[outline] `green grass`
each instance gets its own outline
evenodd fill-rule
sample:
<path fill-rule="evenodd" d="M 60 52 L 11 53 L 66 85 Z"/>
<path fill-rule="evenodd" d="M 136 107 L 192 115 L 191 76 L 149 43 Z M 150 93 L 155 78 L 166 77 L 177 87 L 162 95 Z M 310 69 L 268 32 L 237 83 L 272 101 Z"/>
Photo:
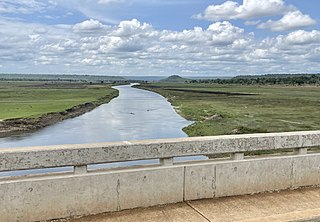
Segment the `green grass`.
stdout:
<path fill-rule="evenodd" d="M 109 86 L 111 85 L 94 85 L 74 83 L 55 83 L 33 82 L 0 82 L 0 120 L 15 118 L 38 117 L 44 114 L 52 112 L 60 112 L 77 105 L 89 102 L 97 102 L 103 98 L 103 99 L 107 101 L 116 95 L 117 91 Z"/>
<path fill-rule="evenodd" d="M 183 129 L 190 136 L 200 136 L 267 132 L 277 132 L 307 130 L 320 130 L 320 87 L 307 86 L 303 87 L 284 86 L 236 85 L 200 84 L 154 83 L 140 86 L 143 88 L 158 92 L 167 98 L 181 115 L 187 119 L 195 121 L 195 123 Z M 255 94 L 249 96 L 227 95 L 204 93 L 199 93 L 202 91 L 244 93 Z M 192 92 L 180 91 L 175 91 L 176 89 L 181 90 L 192 90 Z"/>

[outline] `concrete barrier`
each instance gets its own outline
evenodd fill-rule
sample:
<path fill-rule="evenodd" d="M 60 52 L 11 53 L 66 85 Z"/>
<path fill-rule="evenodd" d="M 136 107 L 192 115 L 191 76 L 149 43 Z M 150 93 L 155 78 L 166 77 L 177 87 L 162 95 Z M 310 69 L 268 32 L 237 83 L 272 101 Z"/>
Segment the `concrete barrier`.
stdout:
<path fill-rule="evenodd" d="M 25 221 L 35 221 L 94 214 L 119 210 L 206 198 L 214 198 L 226 196 L 249 194 L 261 192 L 320 185 L 320 154 L 307 152 L 307 148 L 320 147 L 320 131 L 241 135 L 206 137 L 112 143 L 20 148 L 0 150 L 0 172 L 55 167 L 74 166 L 74 172 L 68 173 L 48 173 L 40 175 L 32 175 L 0 178 L 0 222 Z M 87 170 L 88 164 L 119 162 L 145 159 L 160 159 L 160 164 L 100 170 Z M 211 154 L 230 154 L 231 158 L 184 162 L 173 162 L 174 157 Z M 280 150 L 293 148 L 294 152 L 284 155 L 244 156 L 243 153 L 249 151 L 274 150 Z"/>

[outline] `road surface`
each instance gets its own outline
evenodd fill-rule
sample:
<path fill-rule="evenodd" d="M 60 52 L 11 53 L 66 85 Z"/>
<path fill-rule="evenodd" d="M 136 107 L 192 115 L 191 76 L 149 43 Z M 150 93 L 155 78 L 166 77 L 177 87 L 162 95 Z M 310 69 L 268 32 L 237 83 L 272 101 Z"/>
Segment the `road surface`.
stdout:
<path fill-rule="evenodd" d="M 212 199 L 192 201 L 155 207 L 140 209 L 127 210 L 119 212 L 109 213 L 86 217 L 59 221 L 76 222 L 131 222 L 135 221 L 152 222 L 168 221 L 177 222 L 206 222 L 210 221 L 219 222 L 237 221 L 246 222 L 267 222 L 288 221 L 311 222 L 320 221 L 320 188 L 305 188 L 301 189 L 269 193 Z"/>

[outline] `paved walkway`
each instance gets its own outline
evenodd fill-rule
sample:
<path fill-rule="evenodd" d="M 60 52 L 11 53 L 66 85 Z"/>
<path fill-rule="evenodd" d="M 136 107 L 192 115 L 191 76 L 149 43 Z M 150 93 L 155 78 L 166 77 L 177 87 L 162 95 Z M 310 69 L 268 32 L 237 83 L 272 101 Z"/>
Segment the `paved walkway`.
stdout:
<path fill-rule="evenodd" d="M 102 214 L 83 218 L 69 220 L 69 222 L 132 222 L 136 221 L 151 222 L 175 221 L 180 222 L 206 222 L 210 221 L 215 222 L 240 221 L 252 222 L 255 221 L 263 222 L 292 221 L 320 221 L 320 188 L 305 188 L 297 190 L 272 193 L 267 193 L 252 195 L 214 199 L 202 200 L 181 203 L 142 209 L 127 210 L 120 212 Z"/>

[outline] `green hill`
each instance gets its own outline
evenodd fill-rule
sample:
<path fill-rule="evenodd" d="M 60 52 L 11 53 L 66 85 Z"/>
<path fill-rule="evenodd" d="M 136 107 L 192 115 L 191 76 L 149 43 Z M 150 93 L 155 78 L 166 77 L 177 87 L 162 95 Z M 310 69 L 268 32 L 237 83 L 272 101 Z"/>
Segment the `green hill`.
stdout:
<path fill-rule="evenodd" d="M 180 75 L 174 75 L 170 76 L 164 79 L 159 80 L 159 82 L 163 82 L 176 83 L 185 83 L 185 82 L 190 80 L 185 78 L 178 76 Z"/>

